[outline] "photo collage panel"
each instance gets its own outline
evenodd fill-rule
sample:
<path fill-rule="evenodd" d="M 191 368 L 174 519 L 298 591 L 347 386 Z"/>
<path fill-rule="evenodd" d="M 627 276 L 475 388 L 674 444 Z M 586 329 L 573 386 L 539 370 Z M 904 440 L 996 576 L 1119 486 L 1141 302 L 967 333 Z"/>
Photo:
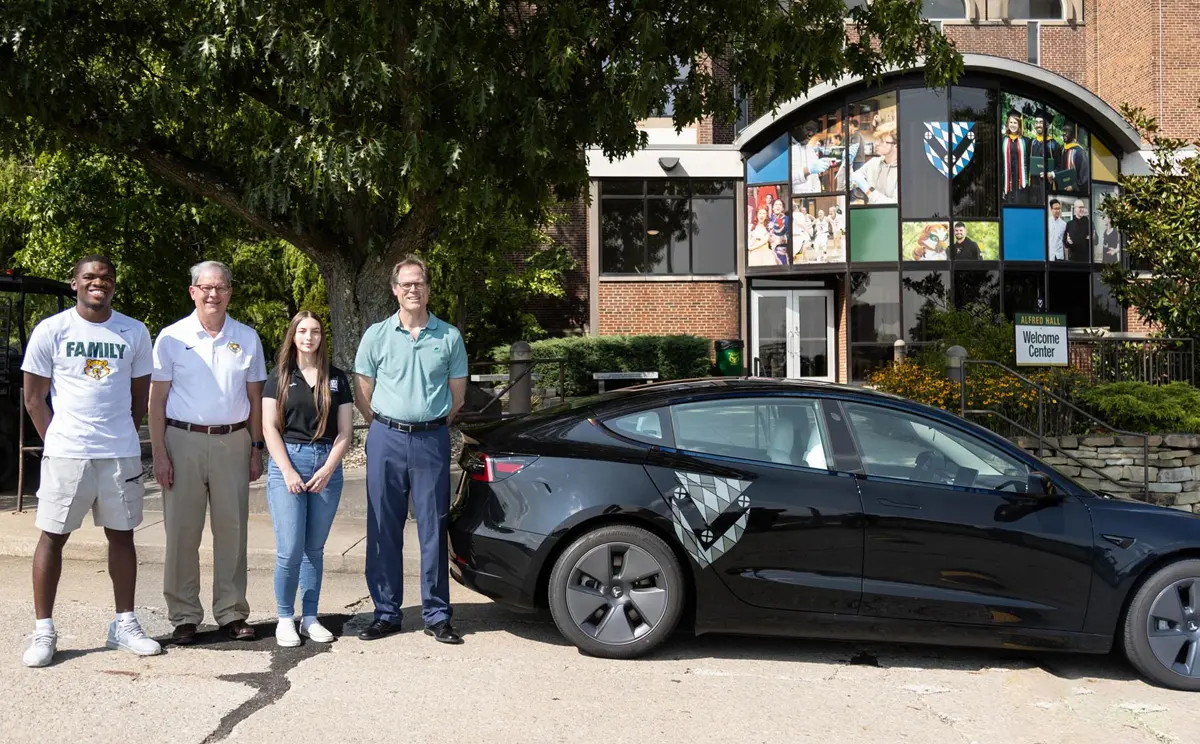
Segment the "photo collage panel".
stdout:
<path fill-rule="evenodd" d="M 804 123 L 791 132 L 791 187 L 793 196 L 812 195 L 844 191 L 846 182 L 846 162 L 856 156 L 858 147 L 854 145 L 847 146 L 843 125 L 842 111 L 838 109 Z"/>
<path fill-rule="evenodd" d="M 793 264 L 839 263 L 847 260 L 846 248 L 847 220 L 844 196 L 820 196 L 816 197 L 793 197 L 792 226 Z"/>
<path fill-rule="evenodd" d="M 1122 241 L 1119 233 L 1113 226 L 1104 209 L 1104 204 L 1109 198 L 1117 195 L 1119 190 L 1116 185 L 1097 183 L 1093 188 L 1094 225 L 1093 242 L 1093 262 L 1098 263 L 1120 263 L 1122 255 Z"/>
<path fill-rule="evenodd" d="M 849 174 L 850 200 L 852 205 L 897 204 L 899 196 L 900 135 L 897 114 L 897 95 L 894 91 L 850 104 L 848 112 L 848 124 L 850 148 L 855 157 L 849 159 Z"/>
<path fill-rule="evenodd" d="M 748 266 L 760 267 L 790 265 L 791 261 L 789 244 L 791 235 L 790 218 L 787 207 L 787 187 L 780 185 L 754 186 L 747 188 Z"/>
<path fill-rule="evenodd" d="M 1083 126 L 1040 101 L 995 88 L 967 86 L 938 89 L 901 88 L 837 104 L 780 133 L 747 160 L 747 266 L 757 268 L 847 263 L 1045 261 L 1080 264 L 1121 262 L 1124 243 L 1102 211 L 1103 202 L 1116 194 L 1117 157 Z"/>

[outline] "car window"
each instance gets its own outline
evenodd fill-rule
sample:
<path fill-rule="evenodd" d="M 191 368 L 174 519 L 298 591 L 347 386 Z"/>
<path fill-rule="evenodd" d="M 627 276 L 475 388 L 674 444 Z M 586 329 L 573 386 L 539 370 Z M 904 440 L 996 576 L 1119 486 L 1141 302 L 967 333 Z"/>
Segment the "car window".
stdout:
<path fill-rule="evenodd" d="M 664 422 L 659 409 L 648 411 L 642 411 L 613 418 L 605 421 L 604 425 L 613 430 L 628 437 L 653 444 L 662 444 L 664 440 Z"/>
<path fill-rule="evenodd" d="M 682 450 L 822 469 L 828 469 L 828 448 L 815 401 L 795 399 L 739 400 L 706 401 L 675 405 L 670 408 L 676 447 Z"/>
<path fill-rule="evenodd" d="M 857 441 L 862 461 L 867 474 L 931 483 L 963 486 L 1022 493 L 1026 490 L 1030 470 L 1023 462 L 987 442 L 930 419 L 887 408 L 855 403 L 845 403 L 844 407 Z"/>

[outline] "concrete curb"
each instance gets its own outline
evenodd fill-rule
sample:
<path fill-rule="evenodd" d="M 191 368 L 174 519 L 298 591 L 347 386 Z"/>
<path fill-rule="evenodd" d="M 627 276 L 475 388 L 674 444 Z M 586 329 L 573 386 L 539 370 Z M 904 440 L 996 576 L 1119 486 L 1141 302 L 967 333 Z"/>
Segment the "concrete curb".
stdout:
<path fill-rule="evenodd" d="M 366 521 L 350 518 L 337 518 L 326 544 L 323 569 L 328 573 L 365 574 L 366 544 Z M 28 559 L 32 559 L 41 534 L 35 525 L 35 510 L 27 510 L 23 512 L 7 511 L 0 514 L 0 555 Z M 276 560 L 274 532 L 268 515 L 251 515 L 248 521 L 247 546 L 247 567 L 251 570 L 273 570 Z M 64 551 L 64 558 L 68 560 L 107 563 L 107 540 L 102 529 L 93 525 L 89 516 L 81 528 L 72 535 Z M 134 531 L 140 565 L 163 564 L 165 559 L 165 536 L 161 512 L 147 511 L 141 526 Z M 420 553 L 415 521 L 406 522 L 404 549 L 404 576 L 420 576 Z M 201 568 L 211 569 L 213 562 L 211 532 L 206 528 L 199 553 Z"/>

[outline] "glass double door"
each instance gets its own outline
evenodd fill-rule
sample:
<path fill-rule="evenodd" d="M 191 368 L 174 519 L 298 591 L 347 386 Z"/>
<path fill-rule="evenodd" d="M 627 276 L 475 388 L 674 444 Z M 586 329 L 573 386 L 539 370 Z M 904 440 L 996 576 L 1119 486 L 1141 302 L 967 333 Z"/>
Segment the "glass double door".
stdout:
<path fill-rule="evenodd" d="M 753 313 L 752 354 L 753 373 L 760 376 L 782 378 L 801 378 L 833 381 L 835 376 L 833 290 L 796 289 L 792 290 L 752 290 Z"/>

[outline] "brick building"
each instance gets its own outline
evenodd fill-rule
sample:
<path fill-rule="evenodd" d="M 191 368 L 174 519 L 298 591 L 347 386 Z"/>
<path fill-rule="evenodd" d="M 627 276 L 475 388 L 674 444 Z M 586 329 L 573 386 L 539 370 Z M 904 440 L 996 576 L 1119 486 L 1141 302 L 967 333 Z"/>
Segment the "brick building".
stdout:
<path fill-rule="evenodd" d="M 1128 0 L 925 0 L 926 11 L 965 56 L 966 74 L 950 88 L 926 90 L 920 71 L 893 74 L 871 89 L 854 80 L 821 85 L 771 115 L 729 123 L 704 121 L 677 134 L 667 118 L 645 121 L 650 147 L 618 162 L 589 151 L 590 205 L 578 204 L 556 236 L 575 254 L 581 268 L 569 278 L 569 307 L 545 308 L 547 328 L 595 334 L 689 332 L 709 337 L 743 339 L 751 373 L 857 382 L 891 357 L 895 341 L 923 342 L 923 315 L 929 307 L 983 303 L 1010 317 L 1018 311 L 1066 313 L 1070 325 L 1139 334 L 1148 330 L 1137 314 L 1113 303 L 1098 275 L 1104 263 L 1123 260 L 1119 237 L 1104 224 L 1102 201 L 1115 191 L 1118 172 L 1145 172 L 1145 144 L 1116 110 L 1127 102 L 1157 115 L 1167 135 L 1200 139 L 1200 53 L 1193 41 L 1200 1 Z"/>

